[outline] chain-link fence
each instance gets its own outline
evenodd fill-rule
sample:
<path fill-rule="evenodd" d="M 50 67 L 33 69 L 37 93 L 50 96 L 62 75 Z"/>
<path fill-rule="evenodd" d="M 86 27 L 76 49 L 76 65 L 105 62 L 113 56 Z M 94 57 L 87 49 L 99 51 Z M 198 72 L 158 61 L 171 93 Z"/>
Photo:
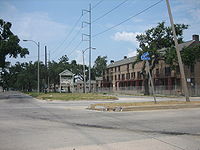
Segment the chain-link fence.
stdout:
<path fill-rule="evenodd" d="M 97 88 L 93 90 L 93 92 L 104 93 L 112 93 L 127 94 L 140 95 L 144 94 L 145 91 L 144 86 L 130 86 L 128 87 L 123 87 L 115 88 L 111 87 L 107 88 Z M 158 95 L 173 95 L 178 96 L 183 95 L 183 91 L 181 87 L 179 86 L 155 86 L 155 94 Z M 188 87 L 189 92 L 190 96 L 200 96 L 200 86 L 197 86 L 193 87 Z M 152 93 L 151 89 L 149 89 L 149 92 Z"/>

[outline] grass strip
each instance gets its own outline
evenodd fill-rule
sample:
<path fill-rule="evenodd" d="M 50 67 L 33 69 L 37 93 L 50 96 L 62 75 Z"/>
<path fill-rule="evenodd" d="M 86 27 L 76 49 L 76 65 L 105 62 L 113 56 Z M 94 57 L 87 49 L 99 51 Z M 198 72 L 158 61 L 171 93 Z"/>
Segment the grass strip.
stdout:
<path fill-rule="evenodd" d="M 39 94 L 35 92 L 28 92 L 30 93 L 25 93 L 33 97 L 44 100 L 62 100 L 66 101 L 71 100 L 117 100 L 117 97 L 113 96 L 109 96 L 101 94 L 89 93 L 46 93 L 48 94 L 42 93 Z"/>

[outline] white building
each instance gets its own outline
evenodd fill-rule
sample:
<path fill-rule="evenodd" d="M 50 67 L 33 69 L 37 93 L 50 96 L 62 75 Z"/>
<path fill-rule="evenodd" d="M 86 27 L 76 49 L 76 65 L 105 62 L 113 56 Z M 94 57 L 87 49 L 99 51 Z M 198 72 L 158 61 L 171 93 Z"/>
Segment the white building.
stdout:
<path fill-rule="evenodd" d="M 68 70 L 65 70 L 59 74 L 60 78 L 60 86 L 59 91 L 61 92 L 65 92 L 69 93 L 74 92 L 74 77 L 73 73 Z"/>

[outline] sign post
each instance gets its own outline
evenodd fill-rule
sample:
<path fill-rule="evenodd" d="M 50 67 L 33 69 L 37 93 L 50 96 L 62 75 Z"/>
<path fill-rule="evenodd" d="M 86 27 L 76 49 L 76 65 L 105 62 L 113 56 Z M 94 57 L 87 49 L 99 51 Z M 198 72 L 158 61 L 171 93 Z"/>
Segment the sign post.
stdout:
<path fill-rule="evenodd" d="M 150 71 L 149 62 L 148 60 L 150 60 L 149 54 L 150 53 L 146 52 L 142 55 L 141 56 L 141 60 L 142 60 L 146 61 L 147 73 L 148 71 L 151 86 L 150 87 L 152 91 L 152 94 L 154 98 L 154 102 L 156 103 L 156 99 L 155 95 L 154 86 L 152 78 Z"/>

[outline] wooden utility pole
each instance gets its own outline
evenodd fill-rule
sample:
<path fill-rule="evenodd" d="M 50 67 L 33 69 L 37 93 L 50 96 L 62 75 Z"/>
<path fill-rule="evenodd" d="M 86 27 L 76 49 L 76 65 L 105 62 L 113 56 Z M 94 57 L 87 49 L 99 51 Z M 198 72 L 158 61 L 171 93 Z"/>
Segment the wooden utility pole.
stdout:
<path fill-rule="evenodd" d="M 188 102 L 190 101 L 189 96 L 189 94 L 187 84 L 185 75 L 184 70 L 184 69 L 181 56 L 180 53 L 180 47 L 179 47 L 177 38 L 175 30 L 174 23 L 171 11 L 170 5 L 168 0 L 166 0 L 168 11 L 169 16 L 172 29 L 174 38 L 175 46 L 178 59 L 179 66 L 181 75 L 182 83 L 182 87 L 183 87 L 186 100 Z"/>

